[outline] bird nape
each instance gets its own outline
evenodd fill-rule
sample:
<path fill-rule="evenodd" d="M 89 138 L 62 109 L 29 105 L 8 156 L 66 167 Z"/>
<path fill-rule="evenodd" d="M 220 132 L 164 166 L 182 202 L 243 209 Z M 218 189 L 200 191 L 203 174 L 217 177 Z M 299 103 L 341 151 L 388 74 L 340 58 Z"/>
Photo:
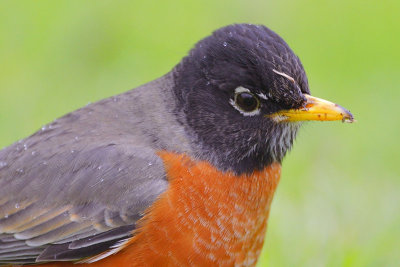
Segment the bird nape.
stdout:
<path fill-rule="evenodd" d="M 179 64 L 164 76 L 130 91 L 89 105 L 59 118 L 32 135 L 0 151 L 0 265 L 72 266 L 76 264 L 95 266 L 254 266 L 262 248 L 271 201 L 280 177 L 281 161 L 291 147 L 302 121 L 315 120 L 319 121 L 338 120 L 353 122 L 351 113 L 336 104 L 311 96 L 306 75 L 301 62 L 281 37 L 265 26 L 245 24 L 235 24 L 217 30 L 210 36 L 200 41 Z"/>

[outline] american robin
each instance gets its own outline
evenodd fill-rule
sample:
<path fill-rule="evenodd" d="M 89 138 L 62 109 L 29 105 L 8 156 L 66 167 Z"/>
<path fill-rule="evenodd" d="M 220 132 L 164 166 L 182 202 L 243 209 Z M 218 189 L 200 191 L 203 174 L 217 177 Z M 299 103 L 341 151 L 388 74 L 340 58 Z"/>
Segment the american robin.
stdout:
<path fill-rule="evenodd" d="M 128 92 L 95 103 L 70 113 L 44 127 L 31 136 L 0 151 L 0 265 L 19 265 L 70 266 L 77 264 L 97 266 L 255 266 L 263 244 L 271 201 L 280 177 L 281 161 L 291 146 L 302 121 L 354 120 L 351 113 L 336 104 L 311 96 L 306 75 L 299 59 L 281 37 L 264 26 L 237 24 L 216 30 L 212 35 L 200 41 L 174 69 L 164 76 Z"/>

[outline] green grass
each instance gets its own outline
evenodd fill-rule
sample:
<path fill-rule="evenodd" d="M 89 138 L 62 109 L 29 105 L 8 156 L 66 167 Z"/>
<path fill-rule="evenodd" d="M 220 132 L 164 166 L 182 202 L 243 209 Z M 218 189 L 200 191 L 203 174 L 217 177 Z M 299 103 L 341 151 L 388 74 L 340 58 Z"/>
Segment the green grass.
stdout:
<path fill-rule="evenodd" d="M 309 77 L 311 90 L 314 95 L 334 101 L 350 109 L 358 120 L 357 124 L 325 123 L 311 123 L 304 125 L 292 151 L 284 161 L 282 179 L 273 203 L 266 242 L 259 266 L 398 266 L 400 262 L 400 147 L 398 139 L 400 135 L 400 88 L 398 79 L 400 71 L 400 1 L 390 1 L 293 1 L 152 1 L 49 1 L 1 1 L 0 17 L 0 148 L 32 133 L 42 125 L 66 113 L 93 101 L 128 90 L 162 75 L 171 69 L 197 41 L 218 27 L 236 22 L 260 23 L 268 26 L 280 34 L 301 58 Z"/>

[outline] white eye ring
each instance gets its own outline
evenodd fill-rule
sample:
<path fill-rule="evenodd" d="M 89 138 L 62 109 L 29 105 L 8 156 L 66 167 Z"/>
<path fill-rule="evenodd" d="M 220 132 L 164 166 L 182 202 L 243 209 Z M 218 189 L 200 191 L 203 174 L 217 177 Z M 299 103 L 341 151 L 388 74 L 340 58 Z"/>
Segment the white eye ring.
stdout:
<path fill-rule="evenodd" d="M 241 86 L 240 86 L 235 89 L 235 99 L 230 99 L 229 102 L 233 107 L 243 115 L 246 116 L 252 116 L 259 115 L 260 113 L 260 104 L 258 99 L 252 94 L 250 90 Z M 252 95 L 257 99 L 258 103 L 258 104 L 257 108 L 251 111 L 246 111 L 237 105 L 236 100 L 238 95 L 242 93 L 248 93 Z"/>

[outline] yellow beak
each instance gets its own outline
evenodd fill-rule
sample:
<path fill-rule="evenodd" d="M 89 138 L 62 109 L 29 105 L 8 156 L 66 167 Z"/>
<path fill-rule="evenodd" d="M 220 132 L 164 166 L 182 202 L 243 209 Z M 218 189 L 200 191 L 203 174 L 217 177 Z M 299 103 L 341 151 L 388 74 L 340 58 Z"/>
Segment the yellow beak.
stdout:
<path fill-rule="evenodd" d="M 330 121 L 341 120 L 344 122 L 354 122 L 353 115 L 349 111 L 342 107 L 337 104 L 328 101 L 323 99 L 318 98 L 305 94 L 307 101 L 303 108 L 286 110 L 281 111 L 268 115 L 267 116 L 279 122 L 309 121 L 311 120 L 316 121 Z"/>

